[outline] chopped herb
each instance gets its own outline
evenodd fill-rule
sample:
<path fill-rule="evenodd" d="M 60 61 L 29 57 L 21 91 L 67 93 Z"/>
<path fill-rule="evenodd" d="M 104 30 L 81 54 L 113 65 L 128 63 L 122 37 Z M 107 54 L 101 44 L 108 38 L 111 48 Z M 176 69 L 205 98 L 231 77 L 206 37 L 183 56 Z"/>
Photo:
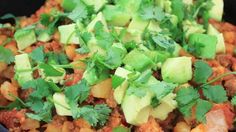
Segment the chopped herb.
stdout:
<path fill-rule="evenodd" d="M 68 102 L 76 102 L 76 104 L 78 99 L 79 103 L 81 103 L 86 100 L 89 94 L 90 89 L 89 88 L 87 82 L 85 80 L 81 80 L 78 84 L 68 87 L 65 88 L 65 95 L 68 100 Z"/>
<path fill-rule="evenodd" d="M 212 75 L 212 68 L 205 62 L 201 60 L 197 60 L 199 61 L 196 61 L 194 65 L 195 69 L 194 74 L 194 81 L 198 83 L 206 83 L 207 79 Z"/>
<path fill-rule="evenodd" d="M 194 106 L 199 98 L 200 96 L 197 90 L 191 87 L 187 88 L 184 88 L 180 89 L 177 93 L 176 101 L 178 102 L 178 106 L 181 113 L 185 116 L 190 116 L 192 108 L 192 106 Z"/>
<path fill-rule="evenodd" d="M 37 48 L 30 53 L 30 57 L 34 60 L 38 62 L 43 62 L 44 60 L 44 54 L 43 47 L 41 46 Z"/>
<path fill-rule="evenodd" d="M 9 63 L 14 62 L 14 57 L 13 52 L 9 49 L 5 48 L 2 46 L 0 46 L 0 62 L 4 62 L 8 64 L 11 64 Z"/>
<path fill-rule="evenodd" d="M 41 63 L 40 65 L 39 63 L 39 68 L 42 70 L 46 77 L 47 76 L 62 76 L 63 74 L 63 72 L 59 71 L 51 65 L 43 63 Z"/>
<path fill-rule="evenodd" d="M 100 21 L 96 23 L 94 28 L 95 30 L 95 36 L 97 40 L 99 46 L 103 48 L 103 49 L 107 49 L 110 48 L 113 43 L 114 39 L 111 33 L 104 31 L 104 26 Z"/>
<path fill-rule="evenodd" d="M 155 7 L 153 3 L 148 3 L 150 4 L 145 4 L 142 6 L 141 7 L 140 11 L 139 11 L 141 18 L 145 20 L 149 20 L 153 19 L 158 21 L 162 21 L 165 17 L 165 13 L 163 12 L 162 8 L 156 6 Z"/>
<path fill-rule="evenodd" d="M 222 103 L 226 101 L 227 101 L 227 95 L 225 90 L 222 86 L 218 85 L 214 86 L 206 85 L 208 86 L 204 86 L 203 89 L 203 93 L 206 98 L 216 103 Z"/>
<path fill-rule="evenodd" d="M 161 34 L 157 34 L 157 35 L 152 37 L 152 38 L 156 45 L 162 48 L 163 48 L 169 52 L 173 52 L 175 49 L 175 44 L 176 44 L 174 40 L 166 36 Z"/>
<path fill-rule="evenodd" d="M 200 98 L 197 102 L 196 109 L 196 119 L 201 122 L 204 122 L 205 124 L 206 120 L 205 114 L 210 111 L 213 105 L 211 105 L 213 104 L 209 102 L 201 99 Z"/>
<path fill-rule="evenodd" d="M 103 126 L 105 124 L 108 119 L 109 115 L 111 112 L 111 110 L 107 105 L 103 104 L 99 104 L 94 106 L 85 106 L 81 107 L 78 109 L 79 113 L 79 117 L 77 118 L 81 117 L 87 121 L 93 126 L 98 126 L 96 125 Z"/>
<path fill-rule="evenodd" d="M 122 84 L 125 80 L 126 79 L 116 75 L 113 75 L 112 78 L 112 88 L 116 89 L 116 88 Z"/>
<path fill-rule="evenodd" d="M 236 105 L 236 94 L 231 100 L 231 104 L 234 105 Z"/>

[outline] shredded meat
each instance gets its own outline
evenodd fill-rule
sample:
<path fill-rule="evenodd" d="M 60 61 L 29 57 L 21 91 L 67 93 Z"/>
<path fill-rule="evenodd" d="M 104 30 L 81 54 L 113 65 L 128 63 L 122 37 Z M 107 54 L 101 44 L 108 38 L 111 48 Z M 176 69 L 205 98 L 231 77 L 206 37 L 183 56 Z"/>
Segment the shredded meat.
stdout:
<path fill-rule="evenodd" d="M 152 118 L 149 118 L 148 122 L 143 124 L 138 127 L 137 127 L 135 131 L 138 132 L 164 132 L 160 126 L 155 119 L 151 117 Z"/>
<path fill-rule="evenodd" d="M 8 128 L 13 128 L 18 126 L 25 121 L 25 110 L 18 111 L 14 109 L 15 110 L 7 111 L 0 111 L 0 123 L 4 125 Z"/>
<path fill-rule="evenodd" d="M 0 33 L 1 35 L 5 35 L 9 37 L 13 37 L 14 33 L 13 29 L 9 28 L 0 28 Z"/>
<path fill-rule="evenodd" d="M 235 95 L 236 93 L 236 80 L 234 77 L 233 79 L 227 80 L 224 85 L 225 89 L 226 87 L 227 94 L 231 97 Z"/>
<path fill-rule="evenodd" d="M 226 67 L 230 67 L 232 64 L 232 60 L 231 62 L 232 56 L 230 55 L 221 54 L 223 55 L 218 55 L 216 58 L 216 59 L 222 66 Z"/>

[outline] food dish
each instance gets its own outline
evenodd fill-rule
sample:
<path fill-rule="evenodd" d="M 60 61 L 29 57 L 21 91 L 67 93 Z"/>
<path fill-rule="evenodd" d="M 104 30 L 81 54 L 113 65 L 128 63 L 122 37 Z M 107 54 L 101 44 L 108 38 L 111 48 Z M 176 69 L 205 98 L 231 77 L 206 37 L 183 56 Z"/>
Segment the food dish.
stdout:
<path fill-rule="evenodd" d="M 16 18 L 9 14 L 0 18 L 15 18 L 15 24 L 0 24 L 0 49 L 0 123 L 7 127 L 10 131 L 15 131 L 78 132 L 88 132 L 92 131 L 107 132 L 124 132 L 128 131 L 149 132 L 173 131 L 178 132 L 187 131 L 196 132 L 217 131 L 222 132 L 235 130 L 234 126 L 236 98 L 236 80 L 235 76 L 236 64 L 234 45 L 236 41 L 236 27 L 226 22 L 222 22 L 224 4 L 222 0 L 200 0 L 196 1 L 186 0 L 119 0 L 115 1 L 99 0 L 48 0 L 37 12 L 30 17 Z"/>

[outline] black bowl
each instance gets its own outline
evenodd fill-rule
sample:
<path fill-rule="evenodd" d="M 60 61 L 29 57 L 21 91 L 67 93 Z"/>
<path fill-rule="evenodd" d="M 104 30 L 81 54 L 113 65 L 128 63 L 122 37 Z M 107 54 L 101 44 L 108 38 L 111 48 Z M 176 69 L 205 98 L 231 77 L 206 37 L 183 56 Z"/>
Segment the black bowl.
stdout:
<path fill-rule="evenodd" d="M 15 15 L 16 16 L 29 16 L 32 14 L 44 4 L 45 0 L 0 0 L 0 16 L 1 16 L 7 13 L 11 13 Z M 236 25 L 236 14 L 235 16 L 236 10 L 236 1 L 234 0 L 224 0 L 224 4 L 225 3 L 223 20 L 231 23 Z"/>

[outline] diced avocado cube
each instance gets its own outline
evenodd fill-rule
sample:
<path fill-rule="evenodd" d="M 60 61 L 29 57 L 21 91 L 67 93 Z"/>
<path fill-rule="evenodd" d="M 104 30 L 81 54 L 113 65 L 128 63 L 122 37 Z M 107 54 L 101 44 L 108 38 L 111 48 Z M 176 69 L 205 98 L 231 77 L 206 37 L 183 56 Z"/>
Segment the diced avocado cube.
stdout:
<path fill-rule="evenodd" d="M 53 98 L 54 106 L 55 104 L 56 113 L 61 116 L 72 116 L 72 113 L 70 109 L 69 105 L 66 101 L 66 98 L 64 94 L 62 93 L 54 93 Z"/>
<path fill-rule="evenodd" d="M 51 40 L 51 35 L 50 35 L 46 32 L 42 32 L 38 35 L 37 40 L 43 42 L 47 42 Z"/>
<path fill-rule="evenodd" d="M 107 2 L 107 0 L 82 0 L 85 4 L 90 6 L 94 6 L 95 13 L 96 12 L 98 12 Z"/>
<path fill-rule="evenodd" d="M 134 69 L 138 71 L 143 71 L 147 69 L 148 68 L 150 68 L 155 65 L 153 61 L 143 53 L 140 51 L 136 49 L 133 50 L 127 54 L 123 60 L 123 63 L 126 65 L 130 66 Z"/>
<path fill-rule="evenodd" d="M 160 106 L 159 104 L 156 108 L 152 108 L 151 113 L 151 115 L 155 118 L 159 119 L 160 120 L 165 120 L 168 116 L 168 114 L 174 110 L 177 106 L 177 104 L 176 100 L 173 99 L 176 97 L 176 94 L 171 93 L 169 94 L 160 100 Z"/>
<path fill-rule="evenodd" d="M 171 13 L 172 10 L 171 5 L 172 4 L 171 0 L 155 0 L 155 4 L 163 9 L 164 9 L 165 12 L 170 13 Z"/>
<path fill-rule="evenodd" d="M 128 84 L 127 77 L 130 72 L 131 74 L 131 72 L 123 68 L 119 67 L 118 67 L 115 72 L 115 76 L 116 75 L 120 77 L 125 78 L 125 81 L 119 86 L 115 89 L 113 94 L 114 96 L 114 98 L 118 104 L 121 104 L 123 100 L 126 90 L 128 86 Z"/>
<path fill-rule="evenodd" d="M 127 12 L 129 14 L 132 16 L 137 12 L 140 7 L 140 5 L 142 1 L 143 0 L 119 0 L 115 1 L 117 5 L 123 7 Z"/>
<path fill-rule="evenodd" d="M 189 38 L 189 44 L 192 49 L 193 47 L 193 51 L 192 51 L 196 56 L 201 58 L 212 59 L 214 58 L 216 53 L 217 37 L 215 36 L 205 34 L 193 33 L 195 34 L 191 34 Z"/>
<path fill-rule="evenodd" d="M 65 44 L 79 44 L 79 39 L 76 35 L 75 28 L 76 28 L 76 24 L 74 23 L 72 24 L 66 25 L 62 25 L 58 27 L 58 28 L 60 35 L 60 43 Z"/>
<path fill-rule="evenodd" d="M 124 43 L 133 41 L 137 43 L 141 43 L 142 41 L 142 33 L 131 33 L 128 31 L 126 31 L 125 36 L 124 34 L 123 41 Z M 119 33 L 123 30 L 127 30 L 123 27 L 114 27 L 114 29 L 115 29 L 117 33 Z"/>
<path fill-rule="evenodd" d="M 224 1 L 222 0 L 211 0 L 213 4 L 213 7 L 209 10 L 209 14 L 210 18 L 212 18 L 218 21 L 221 21 L 222 19 L 223 14 L 224 10 Z"/>
<path fill-rule="evenodd" d="M 129 31 L 127 32 L 134 33 L 143 33 L 143 32 L 148 25 L 149 21 L 145 20 L 143 20 L 137 15 L 135 15 L 132 19 L 132 20 L 129 25 L 127 29 Z"/>
<path fill-rule="evenodd" d="M 19 29 L 21 30 L 17 30 L 14 35 L 15 41 L 16 39 L 17 45 L 19 50 L 22 50 L 28 47 L 37 41 L 36 38 L 35 31 L 32 29 Z"/>
<path fill-rule="evenodd" d="M 116 48 L 119 52 L 121 57 L 123 58 L 127 53 L 127 51 L 123 44 L 121 43 L 113 43 L 112 48 Z"/>
<path fill-rule="evenodd" d="M 183 20 L 182 26 L 183 24 L 183 29 L 185 33 L 185 38 L 187 38 L 188 39 L 191 34 L 196 33 L 204 33 L 205 31 L 204 27 L 202 27 L 204 26 L 197 23 L 194 21 L 185 20 L 184 22 Z"/>
<path fill-rule="evenodd" d="M 28 54 L 19 54 L 21 55 L 16 55 L 15 58 L 15 73 L 16 71 L 15 77 L 18 82 L 20 85 L 21 86 L 25 83 L 33 79 L 33 75 L 31 74 L 33 74 L 29 58 Z"/>
<path fill-rule="evenodd" d="M 161 73 L 163 80 L 167 82 L 174 83 L 182 84 L 187 82 L 192 79 L 192 64 L 191 57 L 177 57 L 175 58 L 168 58 L 163 64 L 161 68 Z"/>
<path fill-rule="evenodd" d="M 147 122 L 150 113 L 151 107 L 150 105 L 152 97 L 153 97 L 152 93 L 148 92 L 147 92 L 145 96 L 141 98 L 136 96 L 137 95 L 131 94 L 133 95 L 128 95 L 126 94 L 121 105 L 123 111 L 125 116 L 126 121 L 131 124 L 134 125 L 140 125 Z"/>
<path fill-rule="evenodd" d="M 210 24 L 208 26 L 208 32 L 206 32 L 210 35 L 213 35 L 217 37 L 216 54 L 217 53 L 225 53 L 226 50 L 225 45 L 223 34 L 221 33 L 215 28 Z"/>
<path fill-rule="evenodd" d="M 193 0 L 183 0 L 183 3 L 187 5 L 192 5 L 193 4 Z"/>
<path fill-rule="evenodd" d="M 124 26 L 128 24 L 131 18 L 131 15 L 127 13 L 124 9 L 118 6 L 110 5 L 106 5 L 103 11 L 103 13 L 105 17 L 105 18 L 110 25 L 115 26 Z"/>
<path fill-rule="evenodd" d="M 99 22 L 99 21 L 103 24 L 104 30 L 108 32 L 108 28 L 107 23 L 102 12 L 99 12 L 95 18 L 88 24 L 87 29 L 88 32 L 93 32 L 94 30 L 94 28 L 97 22 Z"/>
<path fill-rule="evenodd" d="M 151 20 L 150 23 L 147 28 L 149 31 L 156 32 L 161 32 L 162 30 L 160 27 L 158 22 L 153 20 Z"/>
<path fill-rule="evenodd" d="M 175 51 L 174 49 L 173 55 L 174 57 L 178 57 L 181 49 L 183 48 L 178 44 L 174 44 L 177 45 L 175 47 Z"/>
<path fill-rule="evenodd" d="M 152 50 L 145 52 L 145 56 L 146 54 L 151 60 L 152 58 L 152 61 L 156 63 L 160 62 L 164 62 L 167 58 L 171 57 L 171 54 L 169 52 L 165 51 L 150 51 Z"/>
<path fill-rule="evenodd" d="M 73 10 L 77 5 L 77 4 L 75 0 L 63 0 L 61 4 L 61 6 L 62 6 L 64 10 L 69 12 Z"/>

